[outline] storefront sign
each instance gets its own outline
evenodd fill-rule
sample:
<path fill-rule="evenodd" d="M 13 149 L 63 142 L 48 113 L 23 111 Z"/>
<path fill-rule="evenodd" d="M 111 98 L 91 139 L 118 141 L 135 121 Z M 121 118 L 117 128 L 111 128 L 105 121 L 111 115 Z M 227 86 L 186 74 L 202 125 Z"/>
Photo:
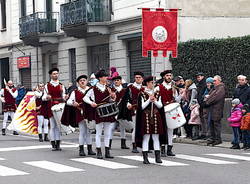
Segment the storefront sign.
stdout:
<path fill-rule="evenodd" d="M 30 63 L 31 61 L 30 56 L 20 56 L 22 57 L 18 57 L 17 60 L 17 68 L 20 69 L 26 68 L 30 68 Z"/>

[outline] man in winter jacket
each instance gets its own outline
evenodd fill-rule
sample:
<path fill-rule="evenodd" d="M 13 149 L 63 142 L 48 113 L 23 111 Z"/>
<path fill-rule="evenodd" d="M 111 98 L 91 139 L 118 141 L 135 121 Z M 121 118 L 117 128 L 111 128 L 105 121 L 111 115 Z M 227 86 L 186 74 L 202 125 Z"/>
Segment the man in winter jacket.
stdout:
<path fill-rule="evenodd" d="M 223 117 L 223 113 L 225 97 L 225 86 L 222 82 L 222 80 L 220 76 L 216 75 L 215 77 L 214 75 L 214 89 L 209 92 L 209 95 L 206 96 L 205 101 L 206 105 L 208 105 L 211 109 L 211 123 L 210 128 L 211 134 L 211 138 L 209 139 L 208 140 L 207 144 L 212 146 L 217 145 L 222 143 L 221 136 L 221 120 Z"/>
<path fill-rule="evenodd" d="M 233 99 L 238 98 L 239 98 L 241 102 L 243 105 L 246 104 L 250 105 L 250 88 L 248 84 L 247 83 L 247 77 L 243 75 L 239 75 L 237 78 L 238 80 L 238 84 L 235 90 L 234 89 Z"/>

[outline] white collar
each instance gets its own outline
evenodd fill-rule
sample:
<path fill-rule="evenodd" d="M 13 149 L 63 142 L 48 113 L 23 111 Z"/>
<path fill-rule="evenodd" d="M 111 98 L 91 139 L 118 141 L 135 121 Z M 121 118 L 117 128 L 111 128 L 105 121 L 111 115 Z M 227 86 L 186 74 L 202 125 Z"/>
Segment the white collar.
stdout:
<path fill-rule="evenodd" d="M 123 88 L 121 84 L 120 86 L 116 87 L 118 86 L 114 86 L 114 87 L 119 93 Z"/>
<path fill-rule="evenodd" d="M 162 83 L 165 88 L 167 89 L 171 89 L 172 87 L 172 82 L 168 83 L 164 81 L 163 83 Z"/>
<path fill-rule="evenodd" d="M 105 83 L 104 85 L 99 82 L 96 84 L 96 88 L 97 86 L 102 92 L 105 91 L 106 87 Z"/>
<path fill-rule="evenodd" d="M 52 80 L 51 79 L 50 84 L 52 84 L 55 88 L 58 84 L 59 86 L 59 80 L 56 81 Z"/>
<path fill-rule="evenodd" d="M 148 89 L 150 88 L 145 87 L 145 92 L 151 95 L 152 93 L 153 95 L 154 91 L 153 89 Z"/>
<path fill-rule="evenodd" d="M 79 86 L 78 85 L 78 90 L 82 92 L 83 93 L 87 92 L 85 91 L 89 89 L 89 87 L 88 86 L 84 87 L 86 88 L 84 89 Z"/>
<path fill-rule="evenodd" d="M 135 81 L 132 85 L 138 89 L 141 89 L 142 85 L 143 84 L 137 84 Z"/>

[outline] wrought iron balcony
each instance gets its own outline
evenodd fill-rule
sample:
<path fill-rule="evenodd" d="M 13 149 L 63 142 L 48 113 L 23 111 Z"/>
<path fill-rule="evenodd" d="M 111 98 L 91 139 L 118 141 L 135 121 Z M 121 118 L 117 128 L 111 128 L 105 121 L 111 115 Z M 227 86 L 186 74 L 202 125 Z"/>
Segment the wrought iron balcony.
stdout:
<path fill-rule="evenodd" d="M 32 37 L 37 37 L 42 34 L 47 33 L 57 32 L 59 30 L 58 21 L 59 13 L 57 12 L 36 12 L 36 13 L 28 15 L 28 16 L 21 17 L 19 20 L 20 35 L 20 39 L 24 40 L 25 39 L 29 39 Z"/>
<path fill-rule="evenodd" d="M 88 23 L 96 23 L 96 25 L 101 26 L 99 25 L 104 25 L 103 22 L 110 21 L 111 17 L 109 2 L 109 0 L 77 0 L 64 4 L 61 5 L 60 13 L 61 17 L 61 27 L 68 35 L 75 36 L 77 37 L 78 32 L 86 33 L 87 27 L 88 27 Z M 78 35 L 80 38 L 81 36 Z"/>

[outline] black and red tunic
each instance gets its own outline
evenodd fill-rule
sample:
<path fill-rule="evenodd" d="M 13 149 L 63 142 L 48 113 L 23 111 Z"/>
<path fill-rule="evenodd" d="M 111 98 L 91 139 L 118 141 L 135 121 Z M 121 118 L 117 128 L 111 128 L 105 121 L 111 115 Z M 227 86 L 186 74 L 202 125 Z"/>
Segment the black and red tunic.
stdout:
<path fill-rule="evenodd" d="M 159 87 L 160 94 L 162 101 L 162 102 L 164 106 L 174 102 L 174 93 L 172 88 L 168 89 L 162 84 L 160 84 Z"/>
<path fill-rule="evenodd" d="M 106 91 L 102 91 L 96 86 L 93 87 L 93 88 L 95 99 L 95 103 L 97 104 L 106 103 L 104 102 L 109 103 L 109 99 L 110 100 L 108 97 L 105 101 L 104 99 L 108 96 L 110 95 L 107 86 L 105 90 Z M 95 118 L 97 124 L 103 122 L 116 122 L 115 116 L 113 116 L 103 117 L 103 118 L 98 115 L 96 111 Z"/>
<path fill-rule="evenodd" d="M 121 88 L 123 89 L 119 91 L 115 88 L 112 88 L 112 90 L 116 95 L 116 102 L 119 103 L 125 94 L 126 89 L 125 88 Z"/>
<path fill-rule="evenodd" d="M 163 121 L 158 107 L 154 104 L 153 105 L 153 112 L 151 115 L 152 104 L 151 106 L 151 102 L 143 111 L 142 109 L 141 120 L 141 129 L 142 135 L 149 134 L 163 134 L 165 133 L 163 127 Z M 139 96 L 138 98 L 143 98 L 144 101 L 147 101 L 149 98 L 149 94 L 145 92 L 142 92 Z M 155 93 L 155 96 L 158 101 L 159 99 L 159 93 Z"/>
<path fill-rule="evenodd" d="M 62 94 L 63 96 L 63 86 L 64 85 L 60 84 L 56 86 L 51 85 L 53 84 L 47 83 L 48 94 L 51 95 L 51 99 L 52 100 L 48 101 L 47 105 L 48 111 L 48 116 L 49 118 L 53 116 L 53 114 L 51 110 L 51 107 L 54 105 L 64 102 L 63 98 Z"/>
<path fill-rule="evenodd" d="M 131 115 L 134 116 L 137 109 L 137 102 L 139 94 L 139 93 L 144 91 L 144 87 L 142 87 L 139 89 L 134 86 L 135 85 L 131 85 L 129 86 L 128 86 L 130 93 L 130 102 L 133 107 L 133 110 L 131 111 Z"/>
<path fill-rule="evenodd" d="M 165 116 L 164 109 L 164 105 L 160 108 L 158 108 L 154 103 L 153 106 L 153 116 L 151 113 L 152 103 L 149 103 L 147 107 L 144 109 L 142 109 L 142 99 L 146 102 L 149 98 L 149 94 L 146 92 L 141 92 L 139 96 L 138 97 L 138 106 L 136 114 L 136 123 L 135 138 L 136 144 L 138 147 L 142 147 L 143 136 L 146 134 L 159 134 L 159 138 L 160 142 L 161 145 L 167 143 L 167 129 Z M 158 101 L 160 97 L 160 96 L 159 92 L 157 92 L 153 95 L 155 96 Z M 150 149 L 153 149 L 152 141 L 149 142 Z"/>
<path fill-rule="evenodd" d="M 5 87 L 4 90 L 4 95 L 5 103 L 3 103 L 3 112 L 15 112 L 16 110 L 16 105 L 15 101 L 16 102 L 14 97 L 11 94 Z M 16 88 L 13 88 L 11 90 L 13 94 L 16 90 Z"/>

